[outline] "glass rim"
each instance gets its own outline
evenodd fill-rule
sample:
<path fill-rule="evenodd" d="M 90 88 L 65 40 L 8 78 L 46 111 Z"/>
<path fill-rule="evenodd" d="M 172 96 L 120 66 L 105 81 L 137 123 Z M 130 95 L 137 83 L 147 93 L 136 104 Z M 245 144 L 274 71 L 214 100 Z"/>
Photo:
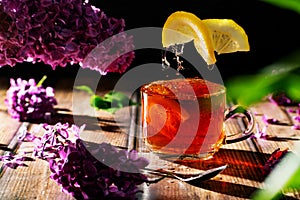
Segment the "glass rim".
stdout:
<path fill-rule="evenodd" d="M 157 83 L 159 84 L 161 83 L 168 82 L 176 80 L 180 80 L 182 78 L 178 78 L 178 79 L 159 80 L 153 81 L 142 85 L 139 90 L 140 90 L 141 93 L 144 93 L 148 95 L 159 95 L 167 97 L 180 99 L 185 98 L 189 98 L 193 97 L 193 98 L 197 97 L 196 98 L 202 97 L 200 98 L 208 98 L 214 96 L 223 95 L 221 94 L 226 94 L 226 88 L 224 85 L 208 81 L 203 79 L 204 81 L 219 85 L 217 86 L 221 88 L 216 91 L 210 92 L 210 91 L 214 90 L 212 85 L 208 84 L 206 84 L 206 85 L 208 89 L 208 93 L 204 93 L 199 95 L 196 95 L 196 93 L 194 89 L 194 93 L 180 93 L 180 97 L 174 93 L 170 95 L 166 94 L 162 94 L 148 89 L 146 89 L 150 86 Z M 193 78 L 185 78 L 181 80 L 194 79 L 194 78 Z M 197 78 L 195 78 L 195 79 L 199 79 Z"/>

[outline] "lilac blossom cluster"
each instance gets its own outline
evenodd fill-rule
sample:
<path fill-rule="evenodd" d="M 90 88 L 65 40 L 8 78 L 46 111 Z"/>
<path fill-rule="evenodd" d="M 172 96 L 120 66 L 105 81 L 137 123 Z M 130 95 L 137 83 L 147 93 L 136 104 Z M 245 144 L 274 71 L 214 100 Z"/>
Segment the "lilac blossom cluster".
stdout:
<path fill-rule="evenodd" d="M 123 19 L 117 19 L 112 17 L 108 17 L 102 10 L 93 6 L 86 1 L 78 0 L 0 0 L 0 15 L 1 19 L 0 28 L 0 67 L 6 65 L 14 66 L 16 63 L 20 63 L 25 61 L 34 63 L 38 62 L 42 62 L 49 65 L 54 69 L 58 66 L 65 67 L 68 63 L 73 64 L 81 64 L 85 57 L 95 48 L 100 45 L 103 52 L 93 57 L 93 63 L 86 62 L 82 67 L 88 67 L 103 74 L 110 72 L 124 72 L 131 63 L 134 57 L 132 38 L 126 35 L 124 31 L 125 23 Z M 114 35 L 116 35 L 112 42 L 101 45 L 101 43 Z M 108 60 L 112 56 L 116 59 L 109 62 L 103 62 L 103 60 Z M 94 66 L 95 60 L 99 62 Z M 118 33 L 124 33 L 119 35 Z"/>
<path fill-rule="evenodd" d="M 37 85 L 34 79 L 24 80 L 19 78 L 16 80 L 10 78 L 10 87 L 6 93 L 5 103 L 8 109 L 8 113 L 10 114 L 12 118 L 16 118 L 20 121 L 43 119 L 47 116 L 55 113 L 54 107 L 57 103 L 55 96 L 53 87 L 48 87 L 44 88 L 42 85 Z"/>
<path fill-rule="evenodd" d="M 132 62 L 134 58 L 133 50 L 134 48 L 133 41 L 133 37 L 127 36 L 124 32 L 113 36 L 108 39 L 104 41 L 91 51 L 79 65 L 83 68 L 87 68 L 98 71 L 103 75 L 105 75 L 109 72 L 114 72 L 121 73 L 125 72 Z"/>
<path fill-rule="evenodd" d="M 84 129 L 84 126 L 80 127 L 73 125 L 58 123 L 52 126 L 47 124 L 42 125 L 45 130 L 43 137 L 38 137 L 33 134 L 27 132 L 23 132 L 19 139 L 23 141 L 34 142 L 35 146 L 34 151 L 34 155 L 49 162 L 50 169 L 51 173 L 50 177 L 62 186 L 63 192 L 70 194 L 77 199 L 136 199 L 136 193 L 142 192 L 137 186 L 147 181 L 147 177 L 139 172 L 150 163 L 145 158 L 139 157 L 136 151 L 119 150 L 110 144 L 106 143 L 97 144 L 93 149 L 87 149 L 85 144 L 79 137 L 80 132 Z"/>

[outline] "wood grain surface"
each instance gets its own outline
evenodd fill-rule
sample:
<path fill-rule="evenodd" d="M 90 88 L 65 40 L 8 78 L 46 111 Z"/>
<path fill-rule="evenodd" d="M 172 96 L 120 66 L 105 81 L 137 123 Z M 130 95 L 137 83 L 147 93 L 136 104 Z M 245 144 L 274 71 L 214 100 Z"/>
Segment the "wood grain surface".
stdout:
<path fill-rule="evenodd" d="M 286 107 L 280 107 L 268 102 L 261 102 L 251 107 L 257 122 L 256 131 L 266 126 L 261 118 L 265 115 L 279 120 L 283 125 L 268 125 L 267 130 L 268 139 L 262 139 L 250 138 L 244 141 L 232 144 L 225 144 L 212 159 L 206 161 L 189 163 L 183 165 L 165 161 L 145 153 L 140 154 L 150 157 L 150 164 L 159 163 L 166 168 L 170 168 L 183 172 L 195 172 L 224 164 L 229 165 L 223 172 L 212 179 L 195 184 L 190 184 L 170 178 L 165 178 L 157 183 L 148 185 L 143 183 L 140 187 L 144 192 L 137 195 L 137 199 L 148 200 L 161 200 L 170 199 L 174 200 L 199 199 L 249 199 L 254 191 L 262 187 L 264 179 L 262 172 L 262 167 L 272 152 L 278 148 L 293 150 L 294 146 L 300 142 L 300 132 L 291 128 L 293 122 L 293 113 L 288 112 Z M 62 122 L 74 123 L 79 126 L 86 123 L 86 128 L 80 137 L 87 142 L 94 143 L 108 142 L 118 147 L 131 149 L 135 148 L 140 150 L 143 146 L 142 142 L 138 136 L 140 130 L 139 123 L 139 107 L 127 107 L 118 111 L 115 115 L 102 111 L 96 111 L 89 106 L 89 94 L 73 89 L 74 81 L 66 79 L 55 84 L 58 104 L 55 108 L 59 111 L 49 122 L 53 123 Z M 35 157 L 35 161 L 27 162 L 28 167 L 20 167 L 13 169 L 1 165 L 0 184 L 0 199 L 7 200 L 24 199 L 28 200 L 35 199 L 50 199 L 69 200 L 74 198 L 62 192 L 61 187 L 49 178 L 50 172 L 48 163 Z M 26 125 L 30 133 L 43 134 L 39 127 L 40 123 L 21 123 L 9 116 L 4 103 L 5 94 L 10 82 L 6 79 L 0 79 L 0 86 L 0 143 L 15 149 L 15 153 L 30 152 L 33 148 L 33 143 L 21 143 L 16 140 L 19 129 Z M 238 122 L 232 120 L 227 126 L 226 132 L 235 132 L 242 128 Z M 282 199 L 300 199 L 300 194 L 296 192 L 286 194 Z M 103 94 L 112 88 L 111 84 L 106 89 L 97 90 L 97 94 Z M 8 152 L 0 151 L 0 156 Z"/>

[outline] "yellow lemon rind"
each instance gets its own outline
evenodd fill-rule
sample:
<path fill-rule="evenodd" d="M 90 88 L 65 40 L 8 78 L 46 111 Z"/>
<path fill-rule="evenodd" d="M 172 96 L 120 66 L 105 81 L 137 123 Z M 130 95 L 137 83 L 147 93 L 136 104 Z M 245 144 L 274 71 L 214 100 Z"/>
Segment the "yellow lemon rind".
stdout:
<path fill-rule="evenodd" d="M 237 24 L 237 23 L 230 19 L 204 19 L 203 22 L 211 32 L 213 42 L 214 50 L 219 54 L 227 53 L 231 53 L 239 51 L 249 51 L 250 49 L 249 43 L 248 41 L 248 37 L 243 28 Z M 220 40 L 225 40 L 225 42 L 220 42 Z"/>
<path fill-rule="evenodd" d="M 167 47 L 178 44 L 183 44 L 194 40 L 194 44 L 197 51 L 201 55 L 208 65 L 214 64 L 216 61 L 213 45 L 212 39 L 209 31 L 206 25 L 195 15 L 191 13 L 183 11 L 178 11 L 171 14 L 167 19 L 163 27 L 162 36 L 162 41 L 163 47 Z"/>

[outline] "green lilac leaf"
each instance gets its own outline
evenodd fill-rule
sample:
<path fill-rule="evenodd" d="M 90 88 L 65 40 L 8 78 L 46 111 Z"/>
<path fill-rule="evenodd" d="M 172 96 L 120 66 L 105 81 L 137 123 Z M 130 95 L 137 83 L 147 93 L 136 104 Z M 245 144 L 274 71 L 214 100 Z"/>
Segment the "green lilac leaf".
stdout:
<path fill-rule="evenodd" d="M 105 99 L 111 102 L 114 107 L 119 107 L 121 108 L 125 106 L 139 105 L 139 104 L 133 101 L 125 94 L 121 92 L 113 91 L 111 91 L 104 95 L 104 99 Z"/>
<path fill-rule="evenodd" d="M 128 96 L 123 93 L 114 91 L 111 91 L 109 92 L 104 95 L 104 99 L 108 100 L 109 101 L 113 104 L 118 107 L 122 107 L 126 105 L 127 103 L 128 105 L 129 100 L 130 100 Z"/>
<path fill-rule="evenodd" d="M 92 95 L 90 99 L 90 103 L 92 107 L 100 109 L 106 109 L 111 108 L 111 102 L 108 101 L 97 95 Z"/>
<path fill-rule="evenodd" d="M 75 89 L 79 90 L 84 91 L 91 95 L 94 95 L 94 91 L 88 86 L 84 85 L 79 85 L 81 86 L 75 86 Z"/>
<path fill-rule="evenodd" d="M 113 114 L 118 110 L 126 106 L 129 106 L 138 105 L 140 104 L 133 101 L 125 94 L 121 92 L 115 91 L 111 91 L 107 93 L 102 97 L 94 93 L 91 88 L 85 85 L 79 85 L 81 86 L 76 86 L 75 89 L 81 90 L 86 92 L 91 95 L 90 99 L 90 103 L 91 107 L 101 110 L 103 110 Z"/>

